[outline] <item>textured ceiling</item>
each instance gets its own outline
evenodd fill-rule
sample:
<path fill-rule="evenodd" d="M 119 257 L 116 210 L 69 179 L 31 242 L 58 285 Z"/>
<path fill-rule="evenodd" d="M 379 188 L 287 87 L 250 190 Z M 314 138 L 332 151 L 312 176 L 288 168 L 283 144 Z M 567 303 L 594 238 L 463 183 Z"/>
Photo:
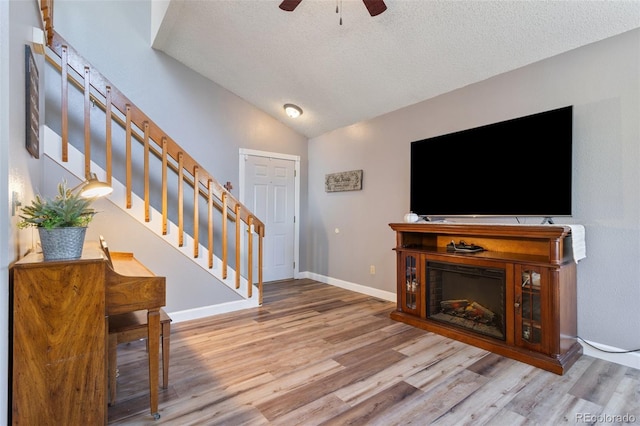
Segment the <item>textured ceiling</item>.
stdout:
<path fill-rule="evenodd" d="M 304 0 L 293 13 L 278 9 L 279 0 L 171 0 L 153 45 L 159 49 L 308 137 L 314 137 L 329 131 L 383 114 L 593 42 L 640 27 L 640 1 L 532 0 L 501 1 L 385 0 L 388 10 L 371 18 L 361 0 Z M 282 105 L 294 102 L 305 111 L 296 121 L 285 117 Z M 336 4 L 341 5 L 343 25 L 339 25 L 340 14 L 336 14 Z"/>

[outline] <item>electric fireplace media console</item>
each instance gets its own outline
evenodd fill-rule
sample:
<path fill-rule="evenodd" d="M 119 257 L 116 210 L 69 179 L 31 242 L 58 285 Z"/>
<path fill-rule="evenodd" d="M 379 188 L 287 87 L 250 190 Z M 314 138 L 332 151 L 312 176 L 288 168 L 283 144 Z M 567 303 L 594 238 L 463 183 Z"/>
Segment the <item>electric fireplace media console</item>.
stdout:
<path fill-rule="evenodd" d="M 576 269 L 571 242 L 571 229 L 565 226 L 547 225 L 498 225 L 442 223 L 394 223 L 389 225 L 396 233 L 397 275 L 397 310 L 391 313 L 391 318 L 559 374 L 564 374 L 582 354 L 582 346 L 577 342 L 576 289 Z M 451 241 L 460 248 L 473 245 L 483 247 L 483 251 L 451 251 Z"/>

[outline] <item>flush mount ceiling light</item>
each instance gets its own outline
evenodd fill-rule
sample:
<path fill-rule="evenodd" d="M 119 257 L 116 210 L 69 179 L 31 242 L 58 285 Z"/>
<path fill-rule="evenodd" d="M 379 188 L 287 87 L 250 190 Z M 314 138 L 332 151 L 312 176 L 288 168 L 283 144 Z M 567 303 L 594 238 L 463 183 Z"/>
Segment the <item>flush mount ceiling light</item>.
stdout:
<path fill-rule="evenodd" d="M 303 112 L 301 108 L 296 105 L 292 104 L 284 104 L 284 109 L 287 115 L 291 118 L 296 118 L 300 116 Z"/>

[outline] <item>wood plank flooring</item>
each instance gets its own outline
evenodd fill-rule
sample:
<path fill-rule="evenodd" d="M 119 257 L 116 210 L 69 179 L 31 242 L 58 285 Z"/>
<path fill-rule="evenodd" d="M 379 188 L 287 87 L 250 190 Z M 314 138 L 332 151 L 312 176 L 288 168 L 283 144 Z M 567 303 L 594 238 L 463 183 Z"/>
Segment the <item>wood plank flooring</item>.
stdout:
<path fill-rule="evenodd" d="M 293 280 L 265 284 L 263 307 L 172 325 L 169 390 L 160 390 L 160 420 L 154 421 L 149 413 L 145 342 L 121 345 L 118 350 L 119 372 L 116 405 L 109 408 L 109 425 L 301 425 L 443 425 L 596 424 L 622 424 L 624 419 L 640 424 L 640 371 L 583 355 L 563 377 L 388 319 L 395 304 L 309 280 Z"/>

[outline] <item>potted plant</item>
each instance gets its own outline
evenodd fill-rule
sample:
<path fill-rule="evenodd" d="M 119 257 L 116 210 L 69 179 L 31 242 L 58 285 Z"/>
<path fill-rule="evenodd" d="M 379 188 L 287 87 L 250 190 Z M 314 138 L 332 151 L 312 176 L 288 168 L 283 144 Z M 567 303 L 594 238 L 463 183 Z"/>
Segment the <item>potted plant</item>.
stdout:
<path fill-rule="evenodd" d="M 75 259 L 81 256 L 87 226 L 93 218 L 96 212 L 90 206 L 94 199 L 82 197 L 79 192 L 75 192 L 67 187 L 66 180 L 58 185 L 58 194 L 53 198 L 44 198 L 39 195 L 27 206 L 22 209 L 21 221 L 17 224 L 19 228 L 36 227 L 39 233 L 43 254 L 45 260 Z"/>

